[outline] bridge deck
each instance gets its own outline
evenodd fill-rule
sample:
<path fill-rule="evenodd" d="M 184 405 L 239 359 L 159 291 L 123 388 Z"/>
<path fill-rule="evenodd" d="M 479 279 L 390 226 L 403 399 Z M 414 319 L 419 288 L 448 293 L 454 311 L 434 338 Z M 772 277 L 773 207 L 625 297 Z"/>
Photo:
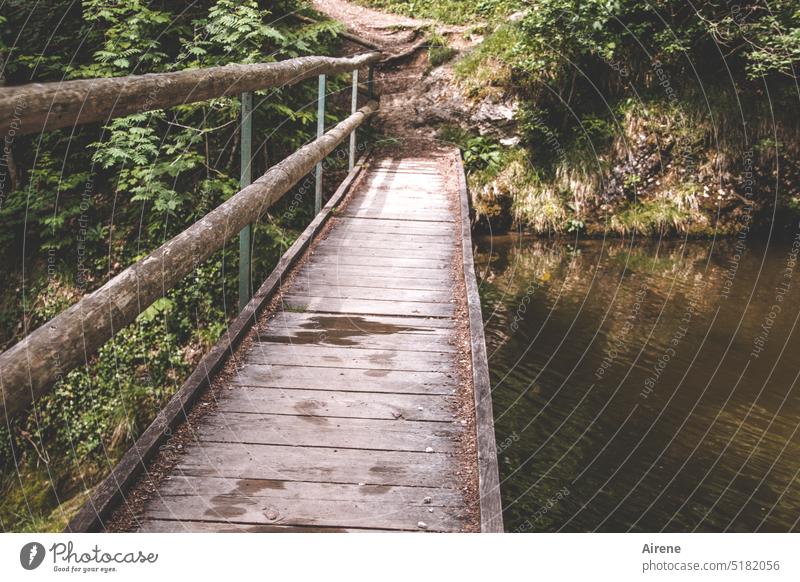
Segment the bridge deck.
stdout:
<path fill-rule="evenodd" d="M 278 308 L 258 325 L 254 340 L 242 345 L 239 368 L 213 410 L 194 428 L 194 439 L 137 517 L 140 531 L 331 531 L 398 530 L 462 531 L 477 529 L 476 463 L 471 379 L 468 347 L 459 347 L 458 327 L 465 324 L 458 187 L 451 151 L 423 157 L 384 157 L 374 161 L 334 219 L 327 237 L 316 245 L 285 288 Z"/>

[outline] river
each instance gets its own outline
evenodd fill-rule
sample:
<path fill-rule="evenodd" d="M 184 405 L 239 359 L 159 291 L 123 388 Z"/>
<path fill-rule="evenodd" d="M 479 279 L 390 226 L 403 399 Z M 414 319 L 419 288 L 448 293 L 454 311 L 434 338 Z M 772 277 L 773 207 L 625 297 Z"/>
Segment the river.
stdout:
<path fill-rule="evenodd" d="M 515 236 L 477 239 L 476 268 L 480 286 L 491 375 L 505 524 L 507 531 L 797 531 L 800 518 L 800 389 L 796 386 L 800 369 L 800 266 L 796 265 L 798 245 L 745 241 L 550 241 Z"/>

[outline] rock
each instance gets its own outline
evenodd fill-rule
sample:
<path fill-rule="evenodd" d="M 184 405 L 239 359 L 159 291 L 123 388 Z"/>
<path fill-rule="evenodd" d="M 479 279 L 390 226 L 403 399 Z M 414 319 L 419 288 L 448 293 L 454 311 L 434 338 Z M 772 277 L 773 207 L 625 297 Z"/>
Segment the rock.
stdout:
<path fill-rule="evenodd" d="M 424 504 L 428 504 L 432 503 L 432 498 L 430 497 L 425 497 L 423 501 Z"/>
<path fill-rule="evenodd" d="M 424 522 L 423 521 L 419 521 L 417 525 L 418 528 L 423 529 L 427 529 L 428 525 Z"/>
<path fill-rule="evenodd" d="M 429 446 L 430 447 L 426 447 L 425 452 L 430 453 L 434 452 L 434 450 L 433 448 Z"/>

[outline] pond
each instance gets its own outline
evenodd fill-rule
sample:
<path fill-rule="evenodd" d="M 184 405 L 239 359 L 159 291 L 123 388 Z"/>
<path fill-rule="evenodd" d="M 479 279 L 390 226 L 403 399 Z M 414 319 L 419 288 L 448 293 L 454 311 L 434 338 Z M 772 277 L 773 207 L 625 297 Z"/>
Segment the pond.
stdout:
<path fill-rule="evenodd" d="M 477 239 L 476 266 L 482 300 L 491 375 L 505 524 L 507 531 L 797 531 L 800 518 L 800 389 L 796 386 L 800 372 L 800 265 L 796 264 L 800 240 L 779 243 L 738 239 L 719 241 L 543 240 L 512 236 Z"/>

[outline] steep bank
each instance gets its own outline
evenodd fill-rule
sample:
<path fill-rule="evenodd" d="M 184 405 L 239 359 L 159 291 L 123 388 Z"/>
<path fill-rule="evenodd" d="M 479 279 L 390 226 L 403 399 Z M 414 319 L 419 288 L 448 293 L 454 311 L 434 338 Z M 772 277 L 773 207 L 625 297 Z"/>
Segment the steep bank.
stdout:
<path fill-rule="evenodd" d="M 795 67 L 800 50 L 800 18 L 788 3 L 743 2 L 731 8 L 704 1 L 693 7 L 671 0 L 643 3 L 627 0 L 613 3 L 543 0 L 535 4 L 506 0 L 475 4 L 458 2 L 407 2 L 400 0 L 359 0 L 365 4 L 436 20 L 441 29 L 459 24 L 460 30 L 435 34 L 439 42 L 451 48 L 453 59 L 438 68 L 429 49 L 430 70 L 409 110 L 409 120 L 439 127 L 438 138 L 458 142 L 468 163 L 477 229 L 495 233 L 513 229 L 542 233 L 626 234 L 711 236 L 788 227 L 797 221 L 800 137 Z"/>

